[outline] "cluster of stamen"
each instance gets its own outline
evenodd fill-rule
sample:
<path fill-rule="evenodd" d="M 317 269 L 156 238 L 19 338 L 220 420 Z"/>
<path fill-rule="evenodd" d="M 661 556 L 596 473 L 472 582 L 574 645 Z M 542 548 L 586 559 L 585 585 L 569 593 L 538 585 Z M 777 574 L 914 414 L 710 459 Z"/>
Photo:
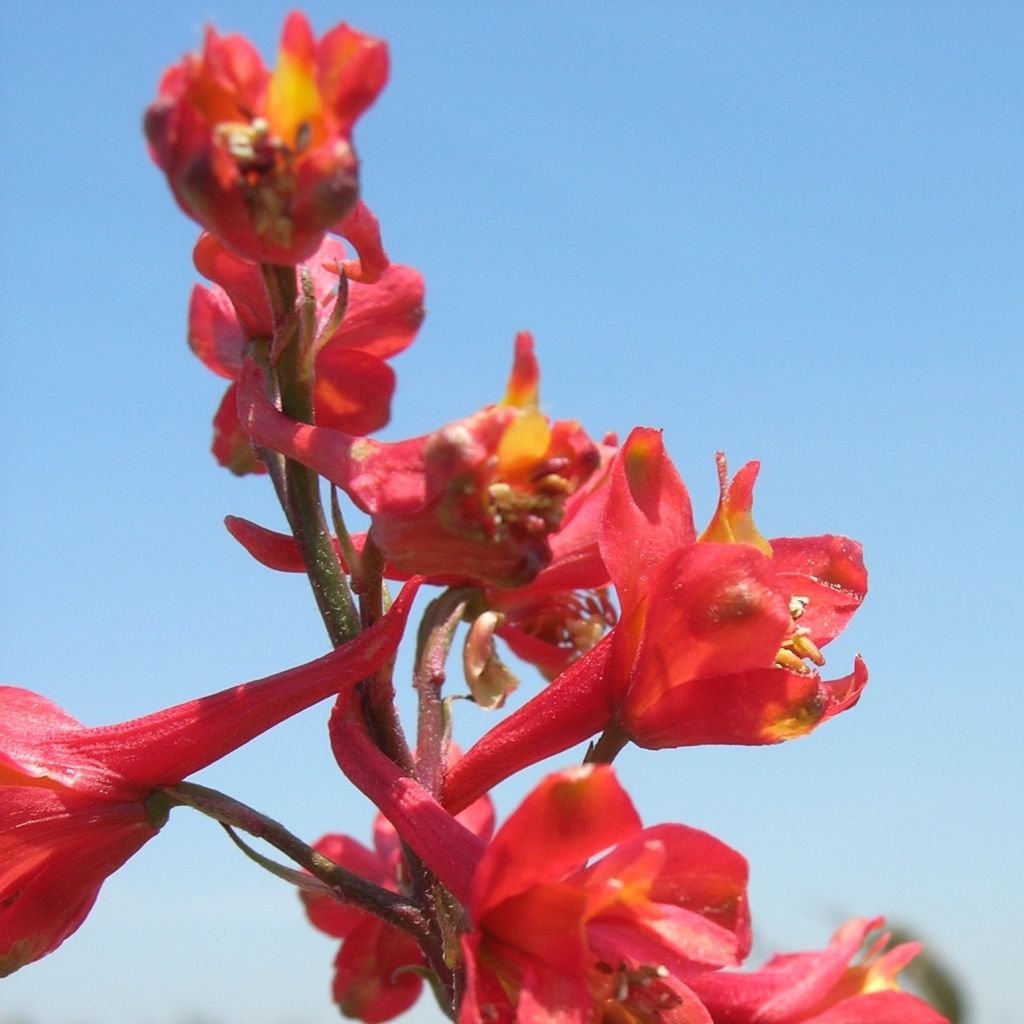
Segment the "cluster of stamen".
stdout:
<path fill-rule="evenodd" d="M 310 126 L 304 122 L 297 130 L 294 148 L 289 146 L 271 132 L 266 118 L 256 117 L 249 122 L 227 122 L 216 125 L 217 134 L 238 167 L 256 232 L 281 244 L 288 244 L 291 230 L 289 206 L 296 187 L 296 179 L 293 170 L 294 159 L 308 146 L 311 136 Z"/>
<path fill-rule="evenodd" d="M 532 536 L 546 535 L 557 530 L 563 516 L 565 499 L 573 490 L 573 483 L 558 471 L 567 468 L 568 460 L 563 458 L 542 460 L 537 466 L 524 486 L 504 480 L 496 480 L 487 487 L 491 522 L 495 535 L 499 539 L 509 534 Z"/>
<path fill-rule="evenodd" d="M 550 598 L 531 614 L 518 619 L 517 627 L 540 640 L 571 653 L 574 657 L 586 654 L 616 622 L 615 610 L 609 599 L 607 589 L 600 590 L 567 592 Z"/>
<path fill-rule="evenodd" d="M 790 599 L 789 609 L 792 622 L 790 632 L 780 647 L 775 659 L 775 665 L 785 669 L 804 674 L 809 674 L 812 670 L 808 662 L 819 667 L 825 664 L 825 659 L 810 637 L 808 628 L 797 626 L 798 620 L 802 617 L 809 602 L 809 598 L 795 595 Z"/>
<path fill-rule="evenodd" d="M 663 980 L 670 974 L 665 966 L 643 965 L 631 968 L 622 962 L 615 968 L 604 962 L 598 962 L 595 966 L 598 974 L 604 976 L 605 983 L 601 984 L 600 1024 L 659 1024 L 666 1019 L 664 1015 L 679 1006 L 682 1000 Z"/>

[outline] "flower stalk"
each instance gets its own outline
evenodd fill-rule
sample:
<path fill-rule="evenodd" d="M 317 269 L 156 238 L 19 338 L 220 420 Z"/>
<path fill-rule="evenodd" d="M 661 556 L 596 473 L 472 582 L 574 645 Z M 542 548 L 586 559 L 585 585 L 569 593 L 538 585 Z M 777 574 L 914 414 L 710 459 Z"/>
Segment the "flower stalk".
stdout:
<path fill-rule="evenodd" d="M 427 933 L 427 924 L 420 909 L 403 897 L 373 884 L 332 861 L 301 840 L 272 818 L 221 792 L 195 783 L 184 782 L 161 791 L 174 803 L 191 807 L 224 825 L 239 829 L 256 838 L 263 840 L 325 884 L 341 901 L 364 909 L 390 924 L 406 931 L 419 940 L 425 940 Z"/>
<path fill-rule="evenodd" d="M 357 635 L 359 625 L 351 592 L 327 527 L 321 499 L 319 476 L 294 460 L 286 459 L 284 472 L 286 505 L 285 511 L 302 555 L 316 602 L 332 643 L 337 646 Z M 283 414 L 299 422 L 313 423 L 312 371 L 308 348 L 303 343 L 308 327 L 304 314 L 306 302 L 299 305 L 295 268 L 265 264 L 263 274 L 274 318 L 274 338 L 270 349 Z"/>

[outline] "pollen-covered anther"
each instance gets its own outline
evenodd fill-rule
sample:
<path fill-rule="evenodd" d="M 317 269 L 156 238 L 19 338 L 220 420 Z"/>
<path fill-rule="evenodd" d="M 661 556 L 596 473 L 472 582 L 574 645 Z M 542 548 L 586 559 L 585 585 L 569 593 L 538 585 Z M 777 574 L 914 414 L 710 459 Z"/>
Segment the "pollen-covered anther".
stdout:
<path fill-rule="evenodd" d="M 608 624 L 604 616 L 592 615 L 585 618 L 576 618 L 567 620 L 565 624 L 565 631 L 568 642 L 575 649 L 581 653 L 585 653 L 594 647 L 604 634 Z"/>
<path fill-rule="evenodd" d="M 603 974 L 609 975 L 610 986 L 607 1001 L 602 1008 L 602 1024 L 657 1024 L 667 1019 L 664 1015 L 679 1006 L 682 1000 L 679 995 L 663 982 L 670 974 L 664 965 L 643 965 L 633 968 L 621 963 L 616 970 L 604 963 L 598 963 L 597 968 Z"/>
<path fill-rule="evenodd" d="M 573 486 L 566 478 L 554 473 L 549 473 L 541 478 L 536 482 L 536 486 L 539 491 L 559 495 L 567 495 L 573 490 Z"/>
<path fill-rule="evenodd" d="M 228 122 L 217 125 L 214 130 L 242 171 L 259 175 L 272 171 L 282 158 L 287 156 L 287 148 L 277 139 L 270 136 L 268 123 L 262 118 L 256 118 L 251 123 L 237 122 Z"/>
<path fill-rule="evenodd" d="M 775 663 L 780 667 L 796 672 L 807 674 L 812 670 L 808 665 L 807 660 L 819 667 L 825 664 L 824 656 L 810 638 L 808 631 L 802 628 L 797 628 L 782 644 L 776 656 Z"/>
<path fill-rule="evenodd" d="M 811 639 L 807 628 L 796 626 L 796 622 L 803 616 L 810 601 L 809 597 L 794 595 L 789 600 L 789 611 L 792 619 L 791 632 L 783 642 L 775 658 L 775 664 L 779 667 L 803 674 L 811 673 L 811 669 L 807 662 L 819 667 L 825 665 L 825 660 L 815 643 Z"/>
<path fill-rule="evenodd" d="M 495 518 L 499 521 L 511 525 L 515 524 L 530 533 L 545 533 L 553 531 L 560 523 L 563 513 L 561 494 L 555 495 L 536 493 L 517 489 L 502 480 L 488 485 L 487 492 L 493 507 Z"/>

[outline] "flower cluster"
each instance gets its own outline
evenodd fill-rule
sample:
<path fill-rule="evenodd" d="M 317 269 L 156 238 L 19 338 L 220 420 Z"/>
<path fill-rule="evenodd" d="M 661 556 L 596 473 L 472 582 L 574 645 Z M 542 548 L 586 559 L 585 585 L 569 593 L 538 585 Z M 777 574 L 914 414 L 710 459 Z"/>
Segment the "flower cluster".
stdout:
<path fill-rule="evenodd" d="M 935 1024 L 943 1019 L 895 981 L 918 947 L 877 940 L 857 959 L 876 920 L 848 920 L 822 951 L 777 956 L 755 971 L 738 971 L 752 945 L 745 858 L 721 840 L 680 823 L 645 827 L 610 764 L 628 743 L 649 751 L 702 744 L 766 746 L 803 736 L 855 704 L 868 678 L 861 658 L 836 678 L 823 678 L 824 649 L 846 626 L 867 592 L 860 545 L 840 535 L 764 538 L 752 519 L 755 462 L 730 477 L 719 454 L 720 499 L 706 526 L 698 530 L 688 492 L 654 428 L 594 440 L 575 419 L 551 419 L 541 411 L 538 366 L 530 334 L 516 336 L 508 386 L 500 399 L 419 437 L 387 442 L 371 436 L 389 421 L 397 374 L 387 361 L 413 343 L 423 316 L 423 279 L 385 254 L 377 220 L 361 201 L 351 128 L 385 83 L 386 45 L 341 24 L 317 40 L 302 14 L 288 15 L 273 72 L 244 39 L 208 31 L 201 51 L 167 71 L 144 121 L 150 149 L 180 207 L 203 228 L 192 255 L 200 275 L 188 309 L 188 341 L 203 365 L 230 382 L 213 419 L 213 453 L 233 473 L 266 473 L 282 505 L 286 533 L 229 516 L 230 533 L 264 566 L 307 574 L 334 650 L 303 666 L 119 725 L 88 729 L 43 698 L 11 686 L 0 690 L 0 974 L 49 954 L 82 924 L 106 877 L 163 828 L 173 807 L 187 806 L 270 843 L 298 867 L 262 863 L 298 888 L 311 924 L 339 941 L 332 994 L 344 1014 L 369 1022 L 389 1020 L 412 1006 L 428 978 L 445 1012 L 461 1024 L 870 1024 Z M 310 846 L 261 813 L 186 778 L 327 696 L 334 699 L 328 738 L 339 768 L 379 809 L 372 849 L 334 832 Z M 415 595 L 434 587 L 418 630 L 412 682 L 419 702 L 413 742 L 395 707 L 393 666 Z M 489 794 L 503 779 L 583 743 L 583 762 L 546 776 L 496 831 Z M 452 719 L 471 705 L 503 715 L 463 754 L 451 743 Z M 533 699 L 519 701 L 500 644 L 545 679 Z M 470 700 L 453 705 L 445 666 L 462 626 L 464 693 Z M 348 532 L 341 495 L 369 520 L 365 533 Z"/>

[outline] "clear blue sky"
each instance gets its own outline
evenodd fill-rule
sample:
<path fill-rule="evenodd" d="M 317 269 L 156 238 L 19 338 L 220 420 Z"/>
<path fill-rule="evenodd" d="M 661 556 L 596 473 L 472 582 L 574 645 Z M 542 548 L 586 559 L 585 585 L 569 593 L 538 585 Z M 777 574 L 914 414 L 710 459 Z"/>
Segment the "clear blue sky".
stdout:
<path fill-rule="evenodd" d="M 1020 634 L 1024 172 L 1024 14 L 1019 4 L 314 4 L 306 7 L 318 31 L 342 17 L 392 43 L 392 83 L 356 130 L 366 197 L 381 219 L 391 256 L 425 272 L 429 315 L 417 344 L 396 361 L 400 385 L 388 437 L 420 433 L 500 395 L 516 329 L 531 328 L 538 342 L 545 409 L 600 432 L 661 425 L 702 519 L 714 505 L 714 450 L 763 461 L 755 511 L 765 535 L 843 532 L 863 540 L 872 577 L 868 602 L 829 657 L 838 675 L 861 650 L 873 675 L 861 705 L 807 739 L 768 750 L 705 749 L 623 757 L 621 771 L 647 821 L 680 820 L 711 830 L 749 856 L 760 951 L 819 946 L 841 915 L 885 913 L 926 937 L 969 987 L 980 1023 L 1017 1020 L 1022 806 Z M 187 351 L 183 334 L 195 227 L 179 213 L 145 152 L 138 124 L 162 68 L 196 45 L 205 22 L 246 33 L 271 57 L 284 6 L 184 1 L 173 4 L 6 5 L 0 19 L 2 291 L 2 679 L 43 692 L 87 723 L 118 720 L 304 661 L 327 647 L 302 579 L 278 577 L 249 562 L 220 526 L 227 512 L 279 524 L 266 483 L 232 478 L 207 456 L 209 422 L 222 387 Z M 0 1024 L 323 1024 L 336 1018 L 327 996 L 334 945 L 307 927 L 290 892 L 236 855 L 215 826 L 179 810 L 163 834 L 108 883 L 90 920 L 60 951 L 0 986 Z M 312 838 L 329 829 L 368 835 L 370 811 L 333 769 L 323 730 L 326 707 L 314 710 L 202 776 Z M 479 712 L 463 707 L 463 741 L 482 728 Z M 523 780 L 498 791 L 503 812 L 525 791 Z M 439 1020 L 425 999 L 407 1022 Z"/>

